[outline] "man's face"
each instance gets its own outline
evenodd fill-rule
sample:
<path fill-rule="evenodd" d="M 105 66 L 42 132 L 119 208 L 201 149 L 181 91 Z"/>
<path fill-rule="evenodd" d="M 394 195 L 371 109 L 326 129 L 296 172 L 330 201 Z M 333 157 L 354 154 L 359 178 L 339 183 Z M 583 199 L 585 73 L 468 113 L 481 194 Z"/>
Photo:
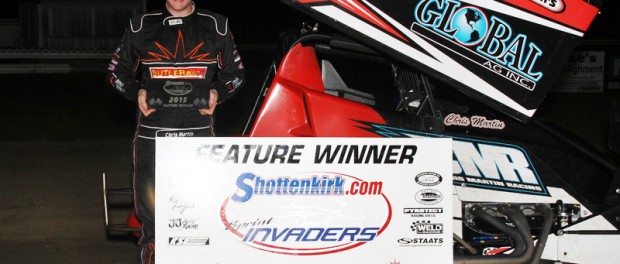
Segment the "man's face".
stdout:
<path fill-rule="evenodd" d="M 166 0 L 169 8 L 177 12 L 184 12 L 191 11 L 192 7 L 192 0 Z"/>

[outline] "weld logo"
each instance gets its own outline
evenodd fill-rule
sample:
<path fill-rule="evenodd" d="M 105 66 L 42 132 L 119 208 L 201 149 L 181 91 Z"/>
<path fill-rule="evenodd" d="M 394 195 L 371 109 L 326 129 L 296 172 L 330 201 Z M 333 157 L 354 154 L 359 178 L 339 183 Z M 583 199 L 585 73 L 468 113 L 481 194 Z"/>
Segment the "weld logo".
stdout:
<path fill-rule="evenodd" d="M 533 2 L 555 13 L 560 13 L 564 11 L 566 7 L 564 0 L 530 0 Z"/>
<path fill-rule="evenodd" d="M 537 68 L 537 60 L 544 54 L 537 44 L 529 40 L 528 36 L 514 31 L 510 24 L 496 16 L 487 16 L 484 11 L 477 7 L 468 5 L 462 6 L 462 1 L 450 0 L 422 0 L 417 5 L 414 12 L 415 21 L 411 29 L 418 25 L 431 30 L 437 34 L 471 50 L 478 55 L 487 58 L 487 62 L 480 62 L 483 67 L 516 83 L 529 90 L 533 90 L 537 82 L 542 78 L 543 74 Z"/>
<path fill-rule="evenodd" d="M 417 221 L 412 223 L 411 227 L 412 231 L 417 233 L 418 234 L 442 234 L 443 232 L 443 224 L 439 223 L 430 223 L 430 221 Z"/>
<path fill-rule="evenodd" d="M 310 173 L 292 176 L 268 177 L 249 172 L 239 175 L 235 182 L 236 190 L 224 202 L 221 207 L 220 215 L 226 231 L 238 238 L 244 245 L 260 250 L 278 254 L 295 255 L 325 255 L 349 250 L 375 240 L 390 223 L 392 212 L 391 204 L 382 191 L 382 181 L 365 181 L 354 176 L 335 173 Z"/>
<path fill-rule="evenodd" d="M 463 186 L 530 194 L 548 196 L 548 191 L 541 181 L 536 169 L 525 150 L 518 146 L 496 142 L 484 141 L 465 138 L 453 138 L 453 184 L 457 186 Z M 376 124 L 366 123 L 372 132 L 385 137 L 440 137 L 440 135 L 429 134 Z"/>

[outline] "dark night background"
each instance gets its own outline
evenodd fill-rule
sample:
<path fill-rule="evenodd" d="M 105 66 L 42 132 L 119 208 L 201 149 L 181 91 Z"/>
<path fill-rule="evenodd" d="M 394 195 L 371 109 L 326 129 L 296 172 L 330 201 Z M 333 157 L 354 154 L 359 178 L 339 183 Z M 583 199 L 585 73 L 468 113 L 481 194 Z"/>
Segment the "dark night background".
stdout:
<path fill-rule="evenodd" d="M 133 105 L 123 100 L 103 85 L 103 70 L 132 13 L 119 8 L 134 6 L 133 13 L 141 13 L 144 8 L 150 10 L 163 7 L 165 0 L 93 0 L 87 1 L 65 0 L 33 0 L 29 1 L 3 1 L 0 5 L 0 24 L 20 23 L 20 38 L 9 42 L 20 47 L 0 48 L 0 78 L 5 96 L 0 98 L 0 109 L 3 114 L 0 120 L 4 125 L 0 131 L 0 140 L 70 140 L 74 139 L 131 136 L 135 119 Z M 302 22 L 308 20 L 306 16 L 277 0 L 246 1 L 240 0 L 196 0 L 196 6 L 227 15 L 230 19 L 230 24 L 248 72 L 248 83 L 240 94 L 230 102 L 220 107 L 217 120 L 220 135 L 238 135 L 260 85 L 262 76 L 272 59 L 277 56 L 278 33 L 288 29 L 299 29 Z M 539 110 L 538 116 L 555 118 L 580 135 L 594 127 L 599 130 L 605 130 L 605 123 L 593 124 L 592 118 L 584 118 L 586 124 L 573 121 L 576 116 L 599 116 L 604 119 L 609 117 L 608 109 L 602 108 L 610 106 L 611 101 L 606 101 L 601 105 L 597 100 L 610 98 L 607 91 L 602 93 L 566 94 L 550 94 Z M 620 29 L 617 25 L 617 18 L 620 14 L 620 1 L 604 1 L 601 13 L 595 20 L 584 38 L 584 45 L 578 48 L 600 50 L 617 53 L 620 41 Z M 49 30 L 46 26 L 37 27 L 36 13 L 23 11 L 32 9 L 38 2 L 53 7 L 56 2 L 56 17 L 45 21 L 54 24 Z M 106 22 L 93 26 L 98 38 L 83 35 L 92 30 L 87 27 L 89 17 L 83 17 L 90 12 L 99 12 L 108 17 Z M 52 56 L 59 50 L 72 55 L 90 52 L 94 54 L 88 59 L 63 60 Z M 40 73 L 49 69 L 51 63 L 52 67 L 68 67 L 71 74 Z M 590 141 L 599 140 L 594 144 L 603 145 L 603 137 L 586 135 Z M 561 108 L 574 104 L 569 102 L 577 97 L 584 103 L 571 108 Z M 53 57 L 53 59 L 32 59 L 35 52 L 42 52 L 44 58 Z M 88 7 L 88 2 L 92 2 L 94 7 L 90 11 L 83 7 Z M 41 38 L 42 34 L 51 34 L 54 38 Z M 594 104 L 595 108 L 588 108 L 590 102 Z M 79 36 L 73 41 L 72 34 Z M 80 8 L 69 10 L 79 4 Z M 84 127 L 85 122 L 94 123 Z M 11 55 L 21 51 L 21 55 Z"/>
<path fill-rule="evenodd" d="M 273 42 L 280 30 L 294 26 L 296 21 L 302 20 L 303 15 L 282 4 L 277 0 L 263 0 L 255 1 L 233 0 L 195 0 L 197 6 L 223 14 L 231 18 L 232 26 L 235 31 L 245 25 L 250 25 L 257 30 L 249 31 L 247 35 L 243 37 L 239 36 L 239 42 Z M 603 2 L 601 13 L 596 19 L 585 37 L 588 39 L 620 39 L 620 27 L 617 26 L 618 18 L 620 14 L 620 4 L 618 1 L 608 0 Z M 17 19 L 19 16 L 18 8 L 20 4 L 27 3 L 37 3 L 37 0 L 22 0 L 20 1 L 3 1 L 0 4 L 0 19 Z M 164 0 L 144 0 L 147 10 L 151 10 L 163 7 Z"/>
<path fill-rule="evenodd" d="M 0 140 L 71 140 L 76 139 L 127 136 L 131 137 L 135 120 L 135 110 L 131 102 L 127 102 L 104 86 L 104 71 L 109 59 L 132 15 L 126 10 L 109 9 L 109 5 L 118 9 L 127 6 L 135 6 L 133 13 L 142 13 L 143 5 L 148 10 L 163 8 L 165 1 L 120 0 L 104 1 L 98 0 L 90 1 L 44 0 L 40 1 L 13 1 L 0 3 L 0 23 L 20 23 L 20 38 L 12 41 L 17 47 L 0 47 L 0 80 L 3 84 L 5 96 L 0 99 L 0 110 L 4 114 L 0 119 L 4 125 L 0 132 Z M 220 107 L 216 121 L 220 135 L 237 135 L 259 86 L 264 72 L 275 56 L 279 33 L 288 29 L 298 29 L 306 17 L 276 0 L 264 1 L 230 1 L 200 0 L 195 2 L 198 7 L 211 10 L 229 17 L 229 23 L 247 69 L 247 84 L 239 95 Z M 85 2 L 94 2 L 94 9 L 112 17 L 106 25 L 96 24 L 97 37 L 83 36 L 91 30 L 75 24 L 89 23 L 88 19 L 78 14 L 79 10 L 63 10 L 53 5 L 66 5 L 71 8 L 72 2 L 90 8 Z M 54 26 L 37 26 L 38 22 L 32 15 L 33 6 L 40 3 L 54 12 L 65 12 L 68 16 L 57 16 L 50 20 Z M 60 59 L 63 53 L 69 56 L 86 56 L 85 59 Z M 56 74 L 59 68 L 70 71 L 70 74 Z M 41 39 L 40 34 L 25 31 L 39 32 L 53 36 Z M 40 54 L 43 59 L 32 59 Z M 19 117 L 6 113 L 19 113 Z M 85 9 L 82 13 L 88 14 L 90 10 Z M 92 123 L 84 127 L 85 122 Z"/>
<path fill-rule="evenodd" d="M 105 86 L 104 71 L 132 12 L 161 8 L 165 0 L 42 0 L 38 1 L 0 1 L 0 99 L 0 263 L 135 263 L 135 238 L 124 234 L 111 236 L 104 231 L 101 191 L 101 175 L 105 172 L 111 187 L 129 187 L 131 175 L 131 143 L 135 122 L 135 106 Z M 298 30 L 307 17 L 276 0 L 195 0 L 197 6 L 228 16 L 242 58 L 247 70 L 247 83 L 236 97 L 217 108 L 216 126 L 221 136 L 239 135 L 260 88 L 264 73 L 278 52 L 278 34 L 287 29 Z M 620 89 L 590 93 L 549 93 L 535 116 L 555 122 L 580 136 L 600 150 L 606 152 L 613 99 L 619 99 Z M 578 49 L 602 51 L 620 56 L 620 0 L 607 0 Z M 57 14 L 53 19 L 37 20 L 36 6 L 43 2 L 50 8 L 46 15 Z M 89 27 L 88 20 L 93 14 L 104 16 L 108 22 Z M 82 31 L 100 34 L 97 39 L 87 36 Z M 86 7 L 92 2 L 91 9 L 75 9 L 75 5 Z M 126 213 L 122 212 L 116 222 L 123 222 Z M 122 7 L 134 7 L 134 11 L 127 11 Z M 132 207 L 130 200 L 124 209 Z M 55 38 L 45 38 L 48 33 Z M 53 26 L 46 27 L 51 20 Z"/>

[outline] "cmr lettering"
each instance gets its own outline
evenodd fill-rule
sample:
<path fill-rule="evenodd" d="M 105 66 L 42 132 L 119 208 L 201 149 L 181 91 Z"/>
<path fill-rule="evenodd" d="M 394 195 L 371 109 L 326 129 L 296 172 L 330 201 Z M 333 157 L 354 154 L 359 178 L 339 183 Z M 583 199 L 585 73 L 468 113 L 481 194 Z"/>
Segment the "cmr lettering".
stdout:
<path fill-rule="evenodd" d="M 484 188 L 498 189 L 538 195 L 549 195 L 541 181 L 533 165 L 525 153 L 519 148 L 508 146 L 485 144 L 477 142 L 453 141 L 453 166 L 454 184 L 459 185 L 464 184 Z"/>

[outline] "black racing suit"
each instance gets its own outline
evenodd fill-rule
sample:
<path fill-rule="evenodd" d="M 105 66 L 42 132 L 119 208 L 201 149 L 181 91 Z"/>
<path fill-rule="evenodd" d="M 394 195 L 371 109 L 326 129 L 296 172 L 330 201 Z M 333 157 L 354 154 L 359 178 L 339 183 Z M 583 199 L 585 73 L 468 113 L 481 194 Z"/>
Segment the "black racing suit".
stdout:
<path fill-rule="evenodd" d="M 126 99 L 136 101 L 139 89 L 146 89 L 147 95 L 160 93 L 163 87 L 173 84 L 181 84 L 177 88 L 189 87 L 196 93 L 202 95 L 202 100 L 188 100 L 190 104 L 194 103 L 194 107 L 174 108 L 159 108 L 155 99 L 149 98 L 149 105 L 157 109 L 147 117 L 139 113 L 137 131 L 134 141 L 134 181 L 135 203 L 137 215 L 142 225 L 142 231 L 139 243 L 141 247 L 140 258 L 142 263 L 154 263 L 154 229 L 155 135 L 156 131 L 183 130 L 194 136 L 214 136 L 213 116 L 199 114 L 198 108 L 207 108 L 210 88 L 218 91 L 218 104 L 223 102 L 236 93 L 244 80 L 244 69 L 227 22 L 227 18 L 209 11 L 196 9 L 190 15 L 183 17 L 174 17 L 165 8 L 132 18 L 120 44 L 116 50 L 108 67 L 107 82 L 117 91 L 123 94 Z"/>

